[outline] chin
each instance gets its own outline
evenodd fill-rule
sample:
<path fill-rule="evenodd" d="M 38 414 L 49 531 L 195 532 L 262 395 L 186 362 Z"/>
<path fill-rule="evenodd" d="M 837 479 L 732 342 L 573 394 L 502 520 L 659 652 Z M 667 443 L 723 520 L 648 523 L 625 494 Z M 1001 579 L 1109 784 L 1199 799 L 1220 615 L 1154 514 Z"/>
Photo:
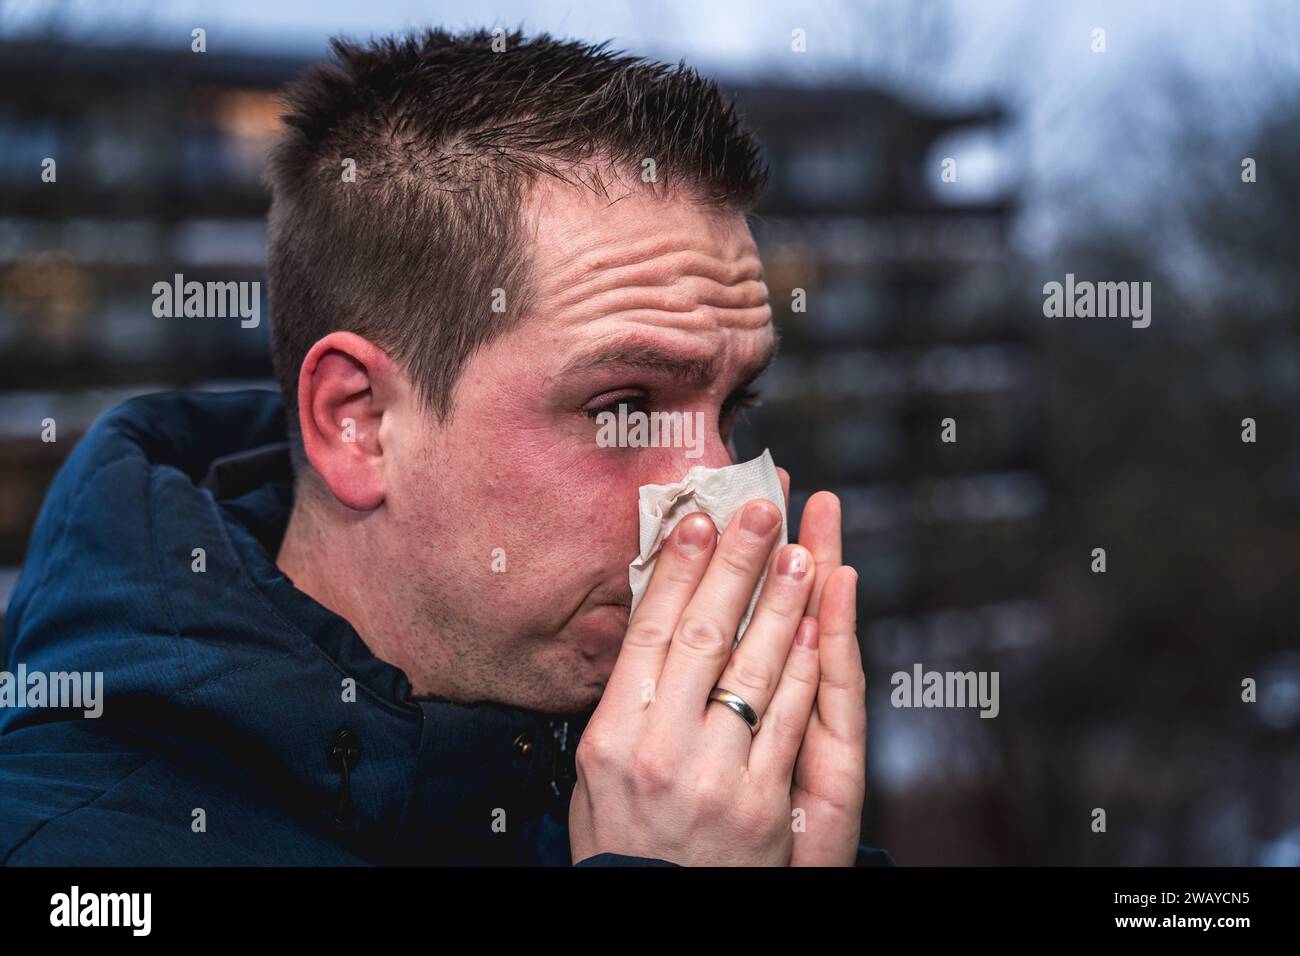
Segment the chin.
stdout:
<path fill-rule="evenodd" d="M 544 702 L 540 702 L 535 708 L 545 713 L 560 715 L 572 715 L 583 714 L 593 710 L 599 703 L 608 679 L 608 669 L 598 676 L 587 673 L 575 674 L 571 668 L 562 673 L 551 675 L 551 691 Z M 590 668 L 590 662 L 584 662 L 585 667 Z"/>

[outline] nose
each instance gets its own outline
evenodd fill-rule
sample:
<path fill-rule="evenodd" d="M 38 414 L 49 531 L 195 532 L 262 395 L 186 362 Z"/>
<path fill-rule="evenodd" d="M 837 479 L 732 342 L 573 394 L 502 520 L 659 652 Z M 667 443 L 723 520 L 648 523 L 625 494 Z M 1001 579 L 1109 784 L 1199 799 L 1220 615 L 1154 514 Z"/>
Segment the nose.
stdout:
<path fill-rule="evenodd" d="M 654 476 L 643 479 L 646 483 L 666 484 L 678 481 L 691 467 L 722 468 L 736 463 L 728 441 L 721 435 L 716 421 L 710 421 L 708 415 L 700 415 L 704 425 L 692 430 L 680 447 L 676 446 L 662 449 L 662 453 L 655 457 Z"/>
<path fill-rule="evenodd" d="M 698 457 L 687 458 L 687 468 L 698 465 L 710 468 L 718 468 L 728 466 L 736 463 L 730 444 L 722 438 L 717 427 L 713 426 L 707 430 L 704 441 L 698 448 Z M 690 449 L 693 455 L 697 453 L 697 449 Z"/>

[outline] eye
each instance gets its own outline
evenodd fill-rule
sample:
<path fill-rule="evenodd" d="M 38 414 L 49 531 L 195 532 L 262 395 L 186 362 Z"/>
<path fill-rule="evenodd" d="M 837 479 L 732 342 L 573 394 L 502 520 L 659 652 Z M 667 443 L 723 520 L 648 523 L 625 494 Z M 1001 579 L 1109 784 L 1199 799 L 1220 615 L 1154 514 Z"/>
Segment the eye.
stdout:
<path fill-rule="evenodd" d="M 736 414 L 746 409 L 758 407 L 761 405 L 759 390 L 750 387 L 746 387 L 733 393 L 727 398 L 722 407 L 722 413 L 724 417 Z"/>
<path fill-rule="evenodd" d="M 732 393 L 722 405 L 719 421 L 719 430 L 724 440 L 729 442 L 735 427 L 746 409 L 756 407 L 760 404 L 758 391 L 750 387 L 745 387 Z"/>
<path fill-rule="evenodd" d="M 619 407 L 624 406 L 628 415 L 636 411 L 646 412 L 649 400 L 646 396 L 638 395 L 626 395 L 600 405 L 584 408 L 583 412 L 589 419 L 596 420 L 600 414 L 607 412 L 615 416 L 619 415 Z"/>

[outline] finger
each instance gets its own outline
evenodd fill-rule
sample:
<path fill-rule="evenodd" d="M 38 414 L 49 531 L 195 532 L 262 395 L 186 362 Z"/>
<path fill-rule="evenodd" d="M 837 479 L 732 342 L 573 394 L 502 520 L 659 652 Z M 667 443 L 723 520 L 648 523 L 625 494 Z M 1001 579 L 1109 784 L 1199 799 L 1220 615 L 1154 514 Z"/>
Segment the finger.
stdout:
<path fill-rule="evenodd" d="M 698 729 L 708 702 L 707 697 L 731 655 L 737 630 L 777 537 L 781 517 L 776 506 L 763 498 L 746 503 L 723 531 L 704 576 L 676 624 L 660 678 L 654 706 L 650 708 L 651 721 L 665 736 L 678 736 L 679 729 Z"/>
<path fill-rule="evenodd" d="M 819 617 L 819 653 L 820 675 L 816 704 L 819 720 L 835 738 L 845 741 L 865 740 L 866 724 L 865 695 L 865 679 L 856 632 L 856 595 L 857 573 L 851 566 L 841 566 L 830 577 L 823 592 L 822 608 Z"/>
<path fill-rule="evenodd" d="M 787 525 L 788 530 L 790 476 L 788 471 L 778 465 L 776 469 L 782 489 Z M 779 549 L 775 549 L 770 556 L 767 569 L 767 573 L 771 573 L 771 568 L 777 557 Z"/>
<path fill-rule="evenodd" d="M 810 552 L 798 544 L 782 547 L 766 581 L 743 640 L 730 657 L 716 685 L 741 697 L 762 720 L 780 683 L 793 640 L 802 618 L 815 572 Z M 705 739 L 710 750 L 723 758 L 725 766 L 745 766 L 753 736 L 746 722 L 727 706 L 709 706 L 705 721 Z"/>
<path fill-rule="evenodd" d="M 640 712 L 655 698 L 658 682 L 678 620 L 705 574 L 718 539 L 713 521 L 701 511 L 682 518 L 664 543 L 647 587 L 629 623 L 618 657 L 601 699 L 600 708 L 621 713 Z"/>
<path fill-rule="evenodd" d="M 841 505 L 838 497 L 831 492 L 821 491 L 811 496 L 804 508 L 800 524 L 799 543 L 811 551 L 817 566 L 817 577 L 814 583 L 807 614 L 815 615 L 819 613 L 822 592 L 829 577 L 842 562 Z"/>
<path fill-rule="evenodd" d="M 819 652 L 819 623 L 816 617 L 806 616 L 802 620 L 785 663 L 781 679 L 759 732 L 753 739 L 748 764 L 751 777 L 772 781 L 788 788 L 792 781 L 798 755 L 804 739 L 818 690 L 820 673 Z"/>

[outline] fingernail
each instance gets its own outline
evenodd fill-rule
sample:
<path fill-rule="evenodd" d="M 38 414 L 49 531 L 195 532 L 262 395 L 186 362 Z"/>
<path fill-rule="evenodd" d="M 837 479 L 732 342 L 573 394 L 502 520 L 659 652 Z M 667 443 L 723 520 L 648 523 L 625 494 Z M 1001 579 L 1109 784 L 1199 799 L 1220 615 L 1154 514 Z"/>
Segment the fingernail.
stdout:
<path fill-rule="evenodd" d="M 779 515 L 774 507 L 768 502 L 756 502 L 746 507 L 742 516 L 741 526 L 743 530 L 757 537 L 764 537 L 775 528 L 780 519 Z"/>
<path fill-rule="evenodd" d="M 778 558 L 776 571 L 779 575 L 793 581 L 799 581 L 806 575 L 809 565 L 807 552 L 802 547 L 792 547 L 782 551 Z"/>
<path fill-rule="evenodd" d="M 689 555 L 697 554 L 707 549 L 713 542 L 716 536 L 712 522 L 705 518 L 693 515 L 682 522 L 678 539 L 678 546 L 680 550 Z"/>
<path fill-rule="evenodd" d="M 799 646 L 814 650 L 818 645 L 818 628 L 816 618 L 809 616 L 803 618 L 796 633 L 795 642 Z"/>

